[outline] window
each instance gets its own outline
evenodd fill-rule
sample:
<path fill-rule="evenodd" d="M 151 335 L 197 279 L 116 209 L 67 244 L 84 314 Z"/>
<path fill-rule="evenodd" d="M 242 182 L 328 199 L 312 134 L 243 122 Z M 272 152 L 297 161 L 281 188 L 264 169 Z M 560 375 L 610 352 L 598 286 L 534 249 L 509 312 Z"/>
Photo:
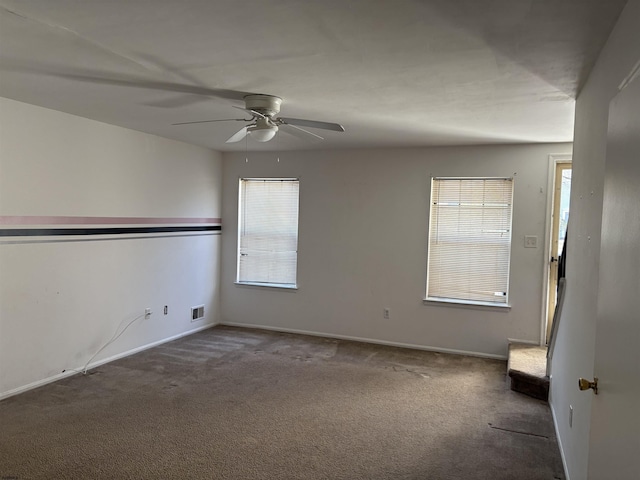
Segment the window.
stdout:
<path fill-rule="evenodd" d="M 253 178 L 240 180 L 239 197 L 239 224 L 237 278 L 238 283 L 289 288 L 296 288 L 298 224 L 299 180 L 286 178 Z"/>
<path fill-rule="evenodd" d="M 507 178 L 433 178 L 431 186 L 431 200 L 427 279 L 427 300 L 506 306 L 508 301 L 508 292 L 511 240 L 513 181 Z"/>

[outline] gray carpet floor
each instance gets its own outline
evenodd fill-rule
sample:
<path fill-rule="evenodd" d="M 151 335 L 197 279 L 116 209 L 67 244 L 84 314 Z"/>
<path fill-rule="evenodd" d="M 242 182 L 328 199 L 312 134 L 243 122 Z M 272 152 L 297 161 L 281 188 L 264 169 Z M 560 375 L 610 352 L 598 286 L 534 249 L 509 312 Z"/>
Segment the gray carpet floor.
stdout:
<path fill-rule="evenodd" d="M 562 466 L 548 404 L 507 389 L 505 362 L 321 338 L 218 326 L 97 368 L 84 375 L 77 375 L 0 402 L 0 478 L 20 479 L 478 479 L 563 479 Z"/>

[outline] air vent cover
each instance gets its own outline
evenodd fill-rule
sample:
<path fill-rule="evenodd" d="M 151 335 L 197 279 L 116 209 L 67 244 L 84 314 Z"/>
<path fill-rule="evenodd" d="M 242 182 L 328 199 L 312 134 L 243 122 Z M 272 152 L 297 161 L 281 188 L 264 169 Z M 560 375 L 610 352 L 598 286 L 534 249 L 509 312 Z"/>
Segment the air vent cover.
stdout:
<path fill-rule="evenodd" d="M 197 306 L 191 307 L 191 321 L 193 322 L 198 320 L 204 318 L 204 305 L 199 305 L 201 306 Z"/>

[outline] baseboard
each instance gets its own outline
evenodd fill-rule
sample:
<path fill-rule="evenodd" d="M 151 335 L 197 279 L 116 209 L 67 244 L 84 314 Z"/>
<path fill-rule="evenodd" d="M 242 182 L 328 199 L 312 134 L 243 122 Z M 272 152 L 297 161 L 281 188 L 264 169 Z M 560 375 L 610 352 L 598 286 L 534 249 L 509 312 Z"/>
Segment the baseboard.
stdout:
<path fill-rule="evenodd" d="M 213 327 L 217 323 L 211 323 L 188 331 L 135 348 L 131 350 L 94 362 L 87 366 L 87 370 L 140 352 L 154 347 L 198 332 Z M 74 369 L 67 369 L 62 373 L 51 376 L 8 391 L 0 393 L 0 400 L 14 396 L 76 374 L 85 367 L 82 365 Z"/>
<path fill-rule="evenodd" d="M 477 357 L 501 360 L 506 360 L 508 356 L 490 354 L 479 352 L 452 349 L 405 343 L 388 341 L 376 339 L 327 333 L 280 327 L 230 322 L 221 322 L 217 325 L 220 325 L 258 329 L 286 333 L 290 333 L 354 341 L 398 347 L 407 348 L 442 353 Z"/>
<path fill-rule="evenodd" d="M 569 474 L 562 442 L 560 435 L 559 436 L 558 424 L 554 407 L 551 401 L 551 394 L 550 396 L 549 403 L 553 421 L 556 437 L 560 452 L 564 471 L 565 479 L 570 480 L 570 476 Z"/>
<path fill-rule="evenodd" d="M 508 343 L 524 344 L 538 346 L 542 346 L 538 341 L 524 340 L 519 339 L 507 338 Z"/>

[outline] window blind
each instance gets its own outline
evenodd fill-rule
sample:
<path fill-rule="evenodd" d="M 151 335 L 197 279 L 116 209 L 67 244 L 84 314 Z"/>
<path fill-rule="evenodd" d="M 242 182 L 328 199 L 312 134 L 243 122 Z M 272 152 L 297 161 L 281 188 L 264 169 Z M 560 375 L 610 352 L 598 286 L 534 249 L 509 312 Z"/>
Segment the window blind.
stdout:
<path fill-rule="evenodd" d="M 511 240 L 513 179 L 477 178 L 461 179 L 433 178 L 432 183 L 427 278 L 427 299 L 440 299 L 505 305 L 508 301 L 508 292 Z"/>
<path fill-rule="evenodd" d="M 298 228 L 299 183 L 297 179 L 241 179 L 239 201 L 239 231 L 237 281 L 241 283 L 267 284 L 292 287 L 296 286 Z"/>

